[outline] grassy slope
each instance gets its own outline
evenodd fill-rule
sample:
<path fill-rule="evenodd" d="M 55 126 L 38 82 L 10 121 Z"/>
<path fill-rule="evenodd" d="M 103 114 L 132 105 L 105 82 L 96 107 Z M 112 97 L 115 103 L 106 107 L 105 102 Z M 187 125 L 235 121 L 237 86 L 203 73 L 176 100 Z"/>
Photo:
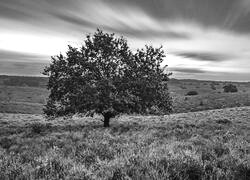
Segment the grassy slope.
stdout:
<path fill-rule="evenodd" d="M 195 111 L 199 111 L 211 109 L 218 109 L 230 107 L 250 106 L 250 83 L 238 82 L 233 82 L 238 88 L 238 93 L 224 93 L 223 88 L 228 82 L 203 81 L 191 80 L 174 80 L 174 79 L 169 82 L 169 89 L 174 100 L 174 112 L 177 113 Z M 190 91 L 195 91 L 199 92 L 197 96 L 184 96 Z"/>
<path fill-rule="evenodd" d="M 153 116 L 149 117 L 141 116 L 123 116 L 113 120 L 109 129 L 103 129 L 101 120 L 96 119 L 75 117 L 71 118 L 62 118 L 51 121 L 45 121 L 41 115 L 4 114 L 0 114 L 0 179 L 26 179 L 58 179 L 62 178 L 75 179 L 167 179 L 217 179 L 250 179 L 250 107 L 215 110 L 191 113 L 184 113 L 161 117 Z"/>
<path fill-rule="evenodd" d="M 44 104 L 46 103 L 46 99 L 48 96 L 48 92 L 45 88 L 33 87 L 26 87 L 12 86 L 8 86 L 0 85 L 0 112 L 11 113 L 26 113 L 33 114 L 42 113 L 42 109 Z"/>
<path fill-rule="evenodd" d="M 233 107 L 250 106 L 250 93 L 245 93 L 240 92 L 236 93 L 221 93 L 219 94 L 213 93 L 194 96 L 173 96 L 174 102 L 173 104 L 175 113 L 200 111 L 212 109 L 221 109 L 231 107 Z"/>
<path fill-rule="evenodd" d="M 216 109 L 228 107 L 246 106 L 250 106 L 250 83 L 235 83 L 239 89 L 239 93 L 223 93 L 223 86 L 227 83 L 223 82 L 219 82 L 188 80 L 171 80 L 169 83 L 169 87 L 171 94 L 174 99 L 174 112 L 177 113 L 182 112 L 197 111 L 211 109 Z M 38 114 L 42 113 L 42 108 L 45 103 L 49 93 L 44 87 L 46 83 L 45 79 L 31 79 L 34 81 L 38 81 L 40 87 L 30 87 L 12 86 L 8 86 L 4 85 L 4 81 L 10 77 L 2 77 L 2 82 L 0 77 L 0 112 L 11 113 L 21 113 Z M 30 82 L 23 77 L 13 77 L 11 78 L 15 78 L 11 81 L 14 84 L 16 78 L 18 83 L 26 83 Z M 185 94 L 192 90 L 198 91 L 199 95 L 197 96 L 192 96 L 186 97 Z M 216 88 L 212 90 L 212 84 Z"/>

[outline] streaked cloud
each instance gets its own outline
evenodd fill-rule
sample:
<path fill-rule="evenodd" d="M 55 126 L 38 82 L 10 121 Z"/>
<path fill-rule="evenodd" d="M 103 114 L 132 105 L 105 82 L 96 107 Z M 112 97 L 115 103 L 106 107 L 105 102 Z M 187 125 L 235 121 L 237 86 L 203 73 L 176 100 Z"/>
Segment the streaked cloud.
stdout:
<path fill-rule="evenodd" d="M 0 48 L 0 62 L 31 62 L 43 62 L 41 61 L 47 62 L 47 61 L 49 57 L 44 55 L 38 54 L 25 53 L 12 51 L 5 50 L 1 50 Z"/>
<path fill-rule="evenodd" d="M 229 60 L 233 58 L 232 56 L 229 56 L 225 54 L 221 54 L 209 52 L 181 52 L 177 53 L 174 53 L 178 56 L 180 56 L 186 58 L 194 59 L 200 61 L 210 61 L 219 62 Z"/>
<path fill-rule="evenodd" d="M 217 79 L 224 78 L 223 73 L 231 73 L 243 79 L 247 78 L 250 67 L 250 0 L 83 0 L 0 0 L 0 62 L 12 62 L 8 65 L 13 69 L 23 67 L 19 62 L 38 62 L 45 61 L 49 62 L 50 56 L 66 51 L 68 43 L 77 46 L 81 45 L 83 39 L 85 34 L 92 33 L 98 28 L 121 35 L 127 38 L 132 49 L 140 48 L 145 44 L 157 46 L 163 45 L 167 54 L 165 63 L 175 72 L 175 77 L 190 76 L 193 72 L 195 78 L 210 78 Z M 216 73 L 218 76 L 211 75 Z M 18 64 L 14 64 L 16 60 Z"/>
<path fill-rule="evenodd" d="M 170 71 L 183 73 L 194 74 L 206 73 L 207 72 L 201 69 L 195 68 L 186 68 L 176 67 L 174 68 L 170 68 Z"/>

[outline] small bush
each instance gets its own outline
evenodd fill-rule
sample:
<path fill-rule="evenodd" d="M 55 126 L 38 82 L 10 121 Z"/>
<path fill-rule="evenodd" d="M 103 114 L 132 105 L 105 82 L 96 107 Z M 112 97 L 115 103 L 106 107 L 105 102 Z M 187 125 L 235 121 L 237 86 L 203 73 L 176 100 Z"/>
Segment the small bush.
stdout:
<path fill-rule="evenodd" d="M 232 92 L 230 93 L 238 92 L 238 90 L 236 86 L 232 84 L 228 84 L 223 87 L 225 93 L 227 93 Z"/>
<path fill-rule="evenodd" d="M 31 132 L 36 134 L 40 134 L 41 133 L 43 129 L 43 125 L 40 123 L 35 123 L 31 125 Z"/>
<path fill-rule="evenodd" d="M 31 127 L 31 132 L 35 134 L 39 134 L 46 130 L 47 129 L 48 129 L 52 126 L 48 123 L 46 124 L 40 123 L 33 123 L 32 125 L 31 123 L 30 129 Z"/>
<path fill-rule="evenodd" d="M 1 147 L 5 149 L 9 149 L 13 144 L 14 143 L 12 139 L 7 137 L 4 137 L 0 139 L 0 147 Z"/>
<path fill-rule="evenodd" d="M 196 91 L 190 91 L 185 95 L 187 96 L 191 96 L 198 95 L 198 92 Z"/>
<path fill-rule="evenodd" d="M 216 88 L 215 84 L 211 83 L 213 84 L 210 84 L 210 86 L 212 90 L 216 90 Z"/>
<path fill-rule="evenodd" d="M 220 119 L 216 121 L 216 123 L 221 124 L 231 124 L 232 122 L 230 120 L 226 119 Z"/>

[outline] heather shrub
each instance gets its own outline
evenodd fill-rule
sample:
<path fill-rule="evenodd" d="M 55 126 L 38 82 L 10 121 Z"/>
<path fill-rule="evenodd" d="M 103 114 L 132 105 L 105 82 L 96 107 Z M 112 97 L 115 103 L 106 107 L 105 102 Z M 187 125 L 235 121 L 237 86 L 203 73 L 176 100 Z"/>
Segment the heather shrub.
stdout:
<path fill-rule="evenodd" d="M 216 90 L 216 87 L 214 83 L 211 83 L 210 86 L 212 90 Z"/>
<path fill-rule="evenodd" d="M 225 93 L 229 93 L 232 92 L 230 93 L 238 92 L 237 86 L 232 84 L 228 84 L 223 87 Z"/>
<path fill-rule="evenodd" d="M 186 96 L 193 96 L 198 95 L 198 92 L 196 91 L 190 91 L 186 93 Z"/>
<path fill-rule="evenodd" d="M 35 134 L 39 134 L 50 129 L 51 127 L 49 123 L 44 123 L 37 122 L 33 123 L 30 125 L 31 133 Z"/>
<path fill-rule="evenodd" d="M 4 137 L 0 138 L 0 146 L 5 149 L 9 149 L 14 143 L 14 140 L 8 137 Z"/>

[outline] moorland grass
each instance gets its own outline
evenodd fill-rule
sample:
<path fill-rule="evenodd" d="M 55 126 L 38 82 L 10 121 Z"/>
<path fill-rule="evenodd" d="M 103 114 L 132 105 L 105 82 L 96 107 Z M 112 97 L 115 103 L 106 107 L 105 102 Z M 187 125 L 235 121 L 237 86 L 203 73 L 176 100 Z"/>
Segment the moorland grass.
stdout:
<path fill-rule="evenodd" d="M 226 82 L 221 82 L 189 80 L 175 80 L 171 79 L 168 84 L 170 93 L 174 100 L 174 113 L 192 112 L 205 110 L 212 109 L 218 109 L 231 107 L 250 106 L 250 83 L 238 82 L 234 82 L 238 89 L 238 93 L 224 93 L 223 86 L 226 85 Z M 49 92 L 45 87 L 46 82 L 44 79 L 40 79 L 43 85 L 38 87 L 16 86 L 7 86 L 1 83 L 1 76 L 0 79 L 0 113 L 12 113 L 35 114 L 43 114 L 42 108 L 43 109 L 49 94 Z M 199 94 L 195 96 L 184 97 L 190 90 L 194 90 Z M 27 79 L 21 77 L 17 77 L 20 78 L 20 82 L 27 81 Z M 15 79 L 16 77 L 12 77 Z"/>
<path fill-rule="evenodd" d="M 177 180 L 188 179 L 192 180 L 205 179 L 233 179 L 245 180 L 250 179 L 250 107 L 229 109 L 179 114 L 167 116 L 122 116 L 112 120 L 110 128 L 103 128 L 99 117 L 93 118 L 82 118 L 77 116 L 70 118 L 58 118 L 52 121 L 46 121 L 42 116 L 36 115 L 6 114 L 0 114 L 0 179 L 98 179 L 111 179 L 115 180 L 130 179 L 152 180 L 165 179 Z"/>

